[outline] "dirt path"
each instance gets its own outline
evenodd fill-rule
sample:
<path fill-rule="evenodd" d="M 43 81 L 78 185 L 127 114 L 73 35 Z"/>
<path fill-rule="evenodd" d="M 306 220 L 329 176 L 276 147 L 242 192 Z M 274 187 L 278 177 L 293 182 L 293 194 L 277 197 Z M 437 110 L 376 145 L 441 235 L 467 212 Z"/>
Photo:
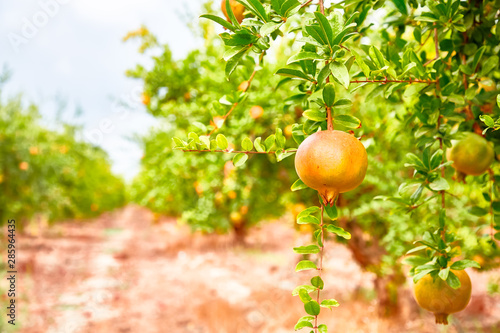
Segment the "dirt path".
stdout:
<path fill-rule="evenodd" d="M 20 285 L 24 306 L 19 318 L 22 333 L 48 332 L 53 333 L 136 333 L 277 333 L 292 332 L 295 321 L 304 314 L 300 300 L 291 296 L 291 290 L 297 285 L 307 283 L 311 276 L 309 272 L 293 273 L 295 263 L 301 258 L 291 252 L 291 247 L 306 244 L 308 240 L 283 222 L 270 223 L 252 230 L 248 238 L 249 247 L 233 247 L 230 236 L 203 235 L 191 235 L 186 227 L 178 226 L 174 219 L 165 219 L 154 225 L 151 213 L 138 207 L 130 206 L 122 210 L 102 217 L 90 223 L 76 223 L 59 224 L 37 237 L 20 236 L 20 270 L 22 274 Z M 373 275 L 363 272 L 351 261 L 349 252 L 342 246 L 328 243 L 324 278 L 328 291 L 324 296 L 336 298 L 342 305 L 332 312 L 323 311 L 321 320 L 329 325 L 331 332 L 363 333 L 394 332 L 500 332 L 493 327 L 500 327 L 500 297 L 493 298 L 485 294 L 488 275 L 471 273 L 475 288 L 472 303 L 466 311 L 456 316 L 448 329 L 435 328 L 432 316 L 419 310 L 410 296 L 403 299 L 401 311 L 406 321 L 381 320 L 376 317 L 376 303 L 371 292 Z"/>

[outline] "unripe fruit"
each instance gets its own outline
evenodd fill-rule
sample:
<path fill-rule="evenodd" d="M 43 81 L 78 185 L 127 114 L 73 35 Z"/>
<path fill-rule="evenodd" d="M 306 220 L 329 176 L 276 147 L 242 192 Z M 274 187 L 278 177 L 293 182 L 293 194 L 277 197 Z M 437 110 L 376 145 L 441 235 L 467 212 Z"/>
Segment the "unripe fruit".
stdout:
<path fill-rule="evenodd" d="M 471 282 L 466 270 L 449 270 L 457 276 L 461 284 L 460 288 L 456 289 L 451 288 L 445 281 L 438 277 L 434 278 L 428 274 L 418 281 L 415 287 L 415 298 L 419 306 L 435 314 L 437 324 L 448 324 L 447 318 L 449 314 L 461 311 L 468 305 L 471 297 Z"/>
<path fill-rule="evenodd" d="M 346 192 L 356 188 L 362 183 L 366 173 L 368 160 L 366 151 L 362 143 L 352 135 L 341 131 L 331 130 L 317 132 L 310 136 L 301 143 L 297 151 L 295 158 L 295 166 L 297 173 L 302 181 L 308 186 L 318 191 L 325 203 L 332 205 L 338 194 Z"/>
<path fill-rule="evenodd" d="M 479 135 L 471 132 L 467 132 L 462 139 L 455 143 L 452 148 L 447 151 L 447 159 L 454 162 L 452 165 L 455 169 L 464 174 L 469 175 L 480 175 L 487 171 L 494 159 L 494 150 L 492 144 Z"/>
<path fill-rule="evenodd" d="M 252 107 L 249 112 L 251 117 L 254 119 L 257 119 L 261 117 L 264 113 L 264 109 L 260 106 L 257 105 Z"/>
<path fill-rule="evenodd" d="M 230 0 L 230 6 L 233 12 L 235 17 L 240 24 L 244 18 L 244 14 L 245 8 L 242 4 L 239 3 L 235 0 Z M 221 3 L 221 8 L 227 20 L 230 21 L 228 14 L 226 10 L 226 0 L 222 0 Z"/>

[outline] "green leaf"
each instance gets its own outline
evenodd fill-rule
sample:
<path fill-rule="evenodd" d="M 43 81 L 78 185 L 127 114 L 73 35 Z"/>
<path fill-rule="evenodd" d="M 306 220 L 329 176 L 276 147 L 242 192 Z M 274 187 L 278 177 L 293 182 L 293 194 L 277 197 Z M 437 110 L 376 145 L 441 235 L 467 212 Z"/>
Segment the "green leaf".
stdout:
<path fill-rule="evenodd" d="M 338 215 L 337 207 L 335 205 L 331 206 L 329 205 L 325 205 L 327 206 L 324 206 L 325 211 L 330 219 L 333 220 L 337 219 Z"/>
<path fill-rule="evenodd" d="M 226 11 L 229 18 L 233 25 L 238 29 L 242 28 L 241 27 L 238 21 L 235 16 L 231 6 L 230 4 L 230 0 L 226 0 L 225 3 Z"/>
<path fill-rule="evenodd" d="M 335 79 L 347 89 L 348 89 L 350 82 L 350 77 L 347 69 L 345 65 L 341 63 L 337 62 L 333 62 L 331 63 L 330 64 L 330 68 L 331 72 Z"/>
<path fill-rule="evenodd" d="M 303 183 L 301 179 L 299 179 L 293 183 L 291 187 L 291 191 L 296 191 L 307 188 L 309 187 Z"/>
<path fill-rule="evenodd" d="M 324 324 L 320 324 L 318 327 L 318 333 L 327 333 L 327 329 L 328 330 L 326 325 Z"/>
<path fill-rule="evenodd" d="M 275 144 L 276 138 L 274 134 L 267 137 L 264 143 L 266 148 L 267 153 L 268 152 L 272 149 Z"/>
<path fill-rule="evenodd" d="M 320 209 L 320 208 L 316 206 L 312 206 L 308 208 L 307 208 L 301 212 L 297 215 L 297 218 L 308 216 L 312 214 L 316 213 L 321 210 Z"/>
<path fill-rule="evenodd" d="M 173 138 L 174 144 L 174 148 L 185 148 L 186 144 L 187 143 L 185 143 L 180 139 L 176 137 Z"/>
<path fill-rule="evenodd" d="M 222 150 L 226 150 L 228 147 L 228 142 L 225 136 L 221 134 L 218 134 L 216 138 L 217 146 Z"/>
<path fill-rule="evenodd" d="M 300 321 L 295 325 L 294 330 L 299 330 L 303 328 L 308 327 L 313 328 L 313 324 L 311 322 L 307 321 L 302 321 L 298 320 Z"/>
<path fill-rule="evenodd" d="M 261 144 L 261 137 L 257 137 L 254 141 L 254 145 L 257 151 L 260 152 L 265 152 L 265 146 L 264 148 Z"/>
<path fill-rule="evenodd" d="M 497 96 L 497 105 L 500 109 L 500 94 L 498 95 Z M 499 24 L 500 26 L 500 23 Z"/>
<path fill-rule="evenodd" d="M 497 68 L 500 61 L 500 59 L 497 55 L 493 55 L 484 62 L 482 63 L 481 76 L 484 76 L 490 73 L 492 70 Z"/>
<path fill-rule="evenodd" d="M 406 0 L 392 0 L 399 12 L 404 15 L 408 15 L 407 7 L 405 1 Z"/>
<path fill-rule="evenodd" d="M 278 147 L 278 148 L 282 149 L 284 148 L 286 143 L 286 139 L 283 134 L 282 130 L 280 128 L 276 128 L 275 137 L 276 144 Z"/>
<path fill-rule="evenodd" d="M 311 296 L 310 296 L 308 291 L 304 289 L 300 289 L 299 292 L 299 296 L 302 302 L 306 303 L 312 300 Z"/>
<path fill-rule="evenodd" d="M 326 38 L 327 42 L 330 47 L 330 49 L 333 45 L 333 35 L 332 28 L 327 18 L 320 12 L 315 12 L 314 14 L 324 35 Z"/>
<path fill-rule="evenodd" d="M 281 68 L 274 74 L 284 76 L 286 77 L 303 79 L 305 80 L 312 81 L 311 78 L 301 71 L 293 69 L 287 68 Z"/>
<path fill-rule="evenodd" d="M 288 18 L 291 15 L 297 11 L 292 10 L 294 9 L 301 5 L 301 4 L 299 1 L 295 0 L 285 0 L 281 7 L 281 16 L 286 17 Z"/>
<path fill-rule="evenodd" d="M 242 149 L 246 151 L 251 151 L 253 148 L 253 144 L 251 140 L 247 137 L 242 142 Z"/>
<path fill-rule="evenodd" d="M 316 301 L 312 300 L 304 304 L 304 308 L 307 314 L 314 316 L 319 315 L 320 311 L 320 307 L 318 303 Z"/>
<path fill-rule="evenodd" d="M 297 62 L 305 60 L 323 60 L 323 57 L 318 54 L 314 52 L 308 52 L 302 51 L 298 53 L 289 58 L 287 62 L 287 65 Z"/>
<path fill-rule="evenodd" d="M 461 70 L 464 74 L 468 75 L 472 75 L 473 74 L 473 70 L 469 67 L 470 66 L 464 65 L 463 64 L 459 66 L 460 72 Z"/>
<path fill-rule="evenodd" d="M 269 19 L 266 12 L 264 8 L 259 0 L 237 0 L 238 2 L 242 4 L 264 22 L 268 22 L 270 20 Z"/>
<path fill-rule="evenodd" d="M 422 257 L 418 256 L 409 256 L 405 258 L 404 258 L 402 262 L 407 265 L 414 266 L 418 266 L 426 264 L 429 262 L 429 258 Z"/>
<path fill-rule="evenodd" d="M 318 111 L 310 110 L 306 110 L 308 111 L 303 112 L 303 116 L 313 121 L 322 121 L 326 120 L 326 114 L 322 112 Z"/>
<path fill-rule="evenodd" d="M 430 188 L 435 191 L 445 191 L 449 189 L 450 187 L 448 183 L 445 178 L 439 177 L 431 183 L 429 185 Z"/>
<path fill-rule="evenodd" d="M 480 115 L 479 117 L 481 121 L 482 121 L 489 127 L 494 127 L 495 123 L 493 119 L 490 116 L 486 115 Z"/>
<path fill-rule="evenodd" d="M 275 153 L 277 161 L 278 162 L 279 162 L 288 157 L 296 153 L 294 152 L 285 152 L 278 150 Z"/>
<path fill-rule="evenodd" d="M 436 271 L 439 269 L 435 268 L 431 268 L 424 270 L 420 271 L 416 274 L 413 277 L 413 282 L 416 283 L 422 278 L 428 274 L 434 271 Z"/>
<path fill-rule="evenodd" d="M 275 31 L 279 29 L 282 25 L 284 23 L 276 23 L 271 21 L 271 22 L 266 23 L 261 27 L 260 31 L 260 35 L 263 37 L 265 37 L 271 34 Z"/>
<path fill-rule="evenodd" d="M 295 270 L 296 272 L 313 269 L 317 269 L 317 267 L 315 263 L 311 261 L 307 260 L 303 260 L 298 263 L 297 264 Z"/>
<path fill-rule="evenodd" d="M 324 283 L 320 276 L 316 276 L 311 279 L 311 284 L 316 287 L 322 290 L 324 287 Z"/>
<path fill-rule="evenodd" d="M 465 260 L 460 260 L 453 263 L 450 267 L 451 269 L 456 270 L 462 270 L 471 267 L 478 268 L 482 267 L 476 262 L 477 261 L 464 259 Z"/>
<path fill-rule="evenodd" d="M 355 57 L 356 62 L 363 72 L 367 79 L 368 78 L 370 77 L 370 68 L 366 64 L 359 53 L 355 50 L 352 48 L 351 47 L 351 52 Z"/>
<path fill-rule="evenodd" d="M 349 107 L 353 105 L 352 101 L 348 99 L 339 99 L 334 103 L 333 107 L 338 108 Z"/>
<path fill-rule="evenodd" d="M 356 129 L 361 127 L 361 121 L 357 118 L 353 116 L 349 115 L 337 115 L 339 116 L 335 116 L 333 120 L 335 124 L 343 126 L 350 129 Z"/>
<path fill-rule="evenodd" d="M 326 79 L 331 73 L 330 66 L 324 66 L 320 71 L 317 77 L 317 79 L 318 85 L 322 85 L 326 80 Z"/>
<path fill-rule="evenodd" d="M 210 137 L 207 135 L 202 135 L 204 136 L 200 136 L 201 146 L 202 144 L 202 149 L 209 149 L 210 151 Z"/>
<path fill-rule="evenodd" d="M 470 208 L 469 207 L 468 212 L 471 214 L 480 217 L 485 215 L 488 214 L 488 210 L 480 207 L 478 206 L 474 206 Z"/>
<path fill-rule="evenodd" d="M 332 226 L 331 224 L 326 226 L 326 230 L 337 235 L 346 239 L 351 239 L 351 234 L 343 229 L 343 228 L 333 225 Z"/>
<path fill-rule="evenodd" d="M 234 32 L 236 29 L 233 25 L 224 19 L 214 15 L 204 14 L 205 15 L 201 15 L 200 18 L 205 18 L 213 21 L 221 25 L 227 29 Z"/>
<path fill-rule="evenodd" d="M 225 68 L 225 74 L 227 78 L 229 78 L 236 68 L 238 66 L 239 62 L 248 49 L 248 47 L 244 47 L 244 48 L 230 59 L 227 62 Z"/>
<path fill-rule="evenodd" d="M 235 167 L 238 167 L 243 165 L 248 159 L 248 155 L 244 153 L 240 153 L 236 155 L 235 155 L 233 159 L 233 163 Z"/>
<path fill-rule="evenodd" d="M 305 290 L 309 293 L 310 293 L 317 290 L 316 288 L 310 285 L 299 285 L 301 286 L 297 286 L 292 292 L 293 297 L 294 296 L 298 296 L 300 291 L 300 290 L 304 289 Z"/>
<path fill-rule="evenodd" d="M 323 90 L 323 99 L 327 107 L 332 107 L 335 101 L 335 88 L 333 84 L 329 83 L 327 84 L 326 84 Z"/>
<path fill-rule="evenodd" d="M 425 245 L 421 245 L 423 246 L 419 246 L 414 248 L 410 250 L 406 253 L 407 255 L 413 253 L 426 249 L 427 249 L 427 246 Z"/>
<path fill-rule="evenodd" d="M 338 307 L 339 305 L 339 303 L 334 299 L 326 299 L 322 301 L 320 306 L 323 307 L 327 308 L 331 310 L 332 310 L 332 307 Z"/>
<path fill-rule="evenodd" d="M 451 288 L 456 289 L 460 288 L 461 284 L 460 280 L 458 278 L 453 272 L 449 272 L 448 276 L 446 281 Z"/>
<path fill-rule="evenodd" d="M 374 63 L 377 67 L 377 69 L 380 69 L 385 66 L 385 59 L 384 57 L 378 48 L 374 46 L 371 46 L 369 50 L 369 53 L 370 57 Z"/>
<path fill-rule="evenodd" d="M 320 221 L 315 217 L 311 215 L 307 215 L 309 216 L 298 217 L 297 220 L 297 224 L 312 224 L 319 225 L 320 223 Z"/>
<path fill-rule="evenodd" d="M 472 69 L 475 71 L 479 62 L 481 59 L 486 49 L 486 46 L 481 46 L 476 52 L 474 56 Z"/>
<path fill-rule="evenodd" d="M 310 245 L 306 246 L 294 247 L 293 250 L 295 253 L 302 254 L 312 254 L 319 253 L 319 247 L 316 245 Z"/>
<path fill-rule="evenodd" d="M 438 276 L 444 281 L 446 281 L 448 277 L 450 271 L 450 267 L 446 267 L 446 268 L 439 271 Z"/>
<path fill-rule="evenodd" d="M 409 98 L 417 94 L 427 86 L 427 84 L 423 83 L 412 83 L 414 84 L 410 84 L 407 86 L 403 95 L 404 98 Z"/>

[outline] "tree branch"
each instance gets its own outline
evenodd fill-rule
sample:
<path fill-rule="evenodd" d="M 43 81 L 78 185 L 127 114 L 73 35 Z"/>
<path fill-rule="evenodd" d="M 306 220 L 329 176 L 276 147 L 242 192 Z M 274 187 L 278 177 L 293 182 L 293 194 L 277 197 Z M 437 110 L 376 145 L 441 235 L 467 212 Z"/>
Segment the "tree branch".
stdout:
<path fill-rule="evenodd" d="M 247 82 L 247 84 L 245 88 L 242 92 L 244 93 L 248 91 L 255 76 L 258 68 L 261 64 L 266 51 L 263 51 L 260 56 L 258 64 L 254 69 L 250 77 L 246 82 Z M 232 105 L 231 109 L 221 118 L 225 121 L 234 110 L 237 106 L 240 103 L 236 102 Z M 213 130 L 207 135 L 210 136 L 220 128 L 215 123 L 215 126 Z"/>
<path fill-rule="evenodd" d="M 202 150 L 184 149 L 180 149 L 184 152 L 197 152 L 199 153 L 212 152 L 234 154 L 244 153 L 245 154 L 274 154 L 277 152 L 275 151 L 264 152 L 252 151 L 238 151 L 230 149 L 222 150 L 207 150 L 209 149 Z M 285 150 L 281 151 L 284 153 L 288 153 L 295 152 L 298 150 L 296 149 L 293 149 L 289 150 Z"/>
<path fill-rule="evenodd" d="M 350 83 L 385 83 L 383 84 L 390 83 L 395 83 L 393 82 L 400 83 L 404 82 L 409 83 L 419 83 L 434 84 L 438 82 L 439 81 L 433 80 L 421 80 L 417 79 L 399 80 L 390 80 L 386 79 L 382 80 L 372 80 L 366 79 L 364 80 L 351 80 Z"/>

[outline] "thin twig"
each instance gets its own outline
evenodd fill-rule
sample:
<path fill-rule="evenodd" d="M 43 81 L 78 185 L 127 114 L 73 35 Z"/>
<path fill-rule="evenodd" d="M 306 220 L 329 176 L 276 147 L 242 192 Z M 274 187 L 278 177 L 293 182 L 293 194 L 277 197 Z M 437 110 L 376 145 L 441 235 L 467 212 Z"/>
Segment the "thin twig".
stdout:
<path fill-rule="evenodd" d="M 301 5 L 300 8 L 302 8 L 307 6 L 314 0 L 308 0 L 308 1 Z"/>
<path fill-rule="evenodd" d="M 493 243 L 494 239 L 494 222 L 493 203 L 493 188 L 495 180 L 494 173 L 491 167 L 488 171 L 490 178 L 491 184 L 489 189 L 490 203 L 489 211 L 490 217 L 490 234 L 491 240 Z"/>
<path fill-rule="evenodd" d="M 319 265 L 317 269 L 318 269 L 318 276 L 321 278 L 323 268 L 322 266 L 323 262 L 324 244 L 325 239 L 324 236 L 324 217 L 323 219 L 324 211 L 324 204 L 321 204 L 321 217 L 320 222 L 321 222 L 320 226 L 321 234 L 321 245 L 319 255 Z M 318 331 L 318 315 L 316 315 L 315 318 L 315 322 L 314 327 L 315 333 L 319 332 Z M 319 287 L 318 289 L 317 298 L 316 300 L 319 305 L 320 302 L 320 293 L 321 289 Z"/>
<path fill-rule="evenodd" d="M 212 152 L 234 154 L 244 153 L 245 154 L 274 154 L 277 152 L 275 151 L 264 152 L 252 151 L 238 151 L 229 149 L 223 150 L 207 150 L 209 149 L 202 150 L 186 149 L 182 149 L 183 152 L 199 152 L 197 153 Z M 288 153 L 295 152 L 298 150 L 296 149 L 293 149 L 289 150 L 285 150 L 281 151 L 284 153 Z"/>
<path fill-rule="evenodd" d="M 266 52 L 264 50 L 260 55 L 258 64 L 254 69 L 250 77 L 247 81 L 247 84 L 245 88 L 242 92 L 244 93 L 248 91 L 255 76 L 258 68 L 261 64 L 264 56 Z M 235 102 L 232 106 L 230 110 L 223 116 L 222 115 L 222 120 L 224 120 L 223 124 L 225 121 L 229 116 L 235 109 L 239 103 Z M 220 128 L 215 123 L 215 126 L 213 130 L 207 135 L 210 136 Z"/>
<path fill-rule="evenodd" d="M 435 52 L 435 57 L 424 64 L 424 66 L 426 66 L 436 60 L 439 59 L 439 46 L 438 35 L 438 31 L 436 27 L 434 29 L 434 34 Z M 436 26 L 436 23 L 434 23 L 434 26 Z"/>
<path fill-rule="evenodd" d="M 386 79 L 382 80 L 372 80 L 366 79 L 364 80 L 351 80 L 350 83 L 391 83 L 396 82 L 403 83 L 401 82 L 412 83 L 420 83 L 433 84 L 439 82 L 435 80 L 421 80 L 417 79 L 399 80 L 390 80 Z"/>
<path fill-rule="evenodd" d="M 323 15 L 325 14 L 324 1 L 325 0 L 319 0 L 320 10 Z"/>

